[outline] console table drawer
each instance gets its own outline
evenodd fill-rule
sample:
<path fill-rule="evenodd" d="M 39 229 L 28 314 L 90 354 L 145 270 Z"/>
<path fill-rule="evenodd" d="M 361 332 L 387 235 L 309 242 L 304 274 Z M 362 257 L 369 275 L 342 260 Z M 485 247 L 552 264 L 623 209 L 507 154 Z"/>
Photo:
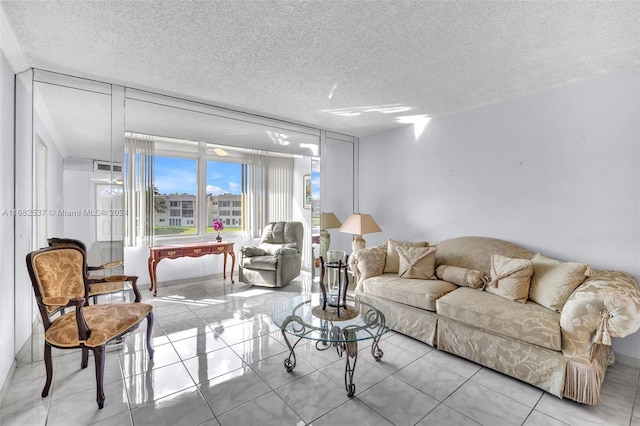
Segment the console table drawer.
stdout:
<path fill-rule="evenodd" d="M 211 248 L 209 247 L 189 247 L 184 249 L 184 254 L 185 256 L 206 254 L 211 253 Z"/>
<path fill-rule="evenodd" d="M 159 258 L 170 257 L 174 257 L 178 256 L 179 257 L 184 255 L 184 249 L 180 248 L 171 248 L 169 249 L 164 249 L 159 251 Z"/>
<path fill-rule="evenodd" d="M 221 253 L 226 251 L 227 250 L 227 246 L 215 246 L 213 247 L 212 248 L 212 253 Z"/>

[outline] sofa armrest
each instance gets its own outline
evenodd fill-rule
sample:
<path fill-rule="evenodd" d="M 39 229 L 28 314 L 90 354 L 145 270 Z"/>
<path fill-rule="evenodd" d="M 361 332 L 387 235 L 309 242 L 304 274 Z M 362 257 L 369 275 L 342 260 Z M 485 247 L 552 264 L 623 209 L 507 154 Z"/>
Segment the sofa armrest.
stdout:
<path fill-rule="evenodd" d="M 611 345 L 611 337 L 624 337 L 637 331 L 640 327 L 640 289 L 632 276 L 624 272 L 616 271 L 599 271 L 596 275 L 587 279 L 572 294 L 562 309 L 560 320 L 562 335 L 562 348 L 563 354 L 572 360 L 584 363 L 589 363 L 597 345 Z"/>
<path fill-rule="evenodd" d="M 375 247 L 361 249 L 353 253 L 349 259 L 349 266 L 357 280 L 357 285 L 355 291 L 356 295 L 363 292 L 362 283 L 365 279 L 383 274 L 387 254 L 386 246 L 377 246 Z"/>

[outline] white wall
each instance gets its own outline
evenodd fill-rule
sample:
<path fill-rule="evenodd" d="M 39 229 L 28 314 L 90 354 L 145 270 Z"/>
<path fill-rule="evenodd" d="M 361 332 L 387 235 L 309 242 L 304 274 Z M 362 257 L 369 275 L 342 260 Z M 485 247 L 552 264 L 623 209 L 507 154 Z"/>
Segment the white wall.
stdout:
<path fill-rule="evenodd" d="M 62 175 L 63 201 L 60 207 L 68 210 L 80 212 L 85 210 L 94 208 L 95 204 L 95 188 L 91 178 L 94 174 L 94 171 L 75 170 L 64 168 Z M 63 233 L 54 234 L 49 232 L 49 237 L 60 237 L 77 239 L 86 242 L 90 246 L 96 239 L 96 217 L 85 215 L 78 216 L 68 215 L 63 216 Z"/>
<path fill-rule="evenodd" d="M 63 159 L 54 140 L 52 138 L 48 130 L 40 119 L 39 111 L 36 110 L 33 117 L 34 132 L 47 147 L 46 192 L 47 211 L 56 211 L 63 207 Z M 63 217 L 59 215 L 48 212 L 46 225 L 47 227 L 47 237 L 63 235 Z"/>
<path fill-rule="evenodd" d="M 433 119 L 423 130 L 409 126 L 361 138 L 359 151 L 360 211 L 373 215 L 384 232 L 365 236 L 369 246 L 382 243 L 386 237 L 401 240 L 425 239 L 433 242 L 457 236 L 474 235 L 502 238 L 562 260 L 587 262 L 597 269 L 620 269 L 630 273 L 640 281 L 640 69 L 636 68 L 597 77 L 591 80 L 563 85 L 535 94 Z M 640 332 L 624 339 L 614 339 L 614 351 L 640 359 Z"/>
<path fill-rule="evenodd" d="M 0 388 L 9 374 L 16 352 L 14 342 L 14 253 L 13 249 L 14 233 L 14 222 L 12 216 L 4 214 L 5 210 L 12 211 L 14 207 L 13 194 L 14 182 L 13 178 L 14 172 L 14 149 L 13 142 L 14 120 L 14 73 L 4 55 L 0 50 L 0 170 L 2 170 L 2 179 L 0 179 L 0 243 L 0 285 L 0 346 Z"/>
<path fill-rule="evenodd" d="M 324 165 L 322 181 L 326 187 L 322 192 L 321 202 L 322 212 L 333 212 L 343 224 L 350 214 L 354 213 L 353 192 L 354 143 L 328 139 L 322 160 Z M 353 235 L 341 232 L 337 229 L 329 229 L 330 241 L 330 250 L 343 250 L 350 254 Z"/>

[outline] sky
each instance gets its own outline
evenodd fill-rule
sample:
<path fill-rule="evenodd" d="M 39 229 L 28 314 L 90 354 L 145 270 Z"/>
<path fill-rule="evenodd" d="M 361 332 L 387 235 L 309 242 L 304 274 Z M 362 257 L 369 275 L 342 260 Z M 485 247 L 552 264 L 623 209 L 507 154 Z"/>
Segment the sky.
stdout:
<path fill-rule="evenodd" d="M 184 193 L 196 195 L 197 181 L 197 159 L 156 156 L 154 168 L 154 184 L 161 194 Z M 242 165 L 238 163 L 207 161 L 207 171 L 206 176 L 207 194 L 218 195 L 225 193 L 241 194 L 241 175 Z"/>

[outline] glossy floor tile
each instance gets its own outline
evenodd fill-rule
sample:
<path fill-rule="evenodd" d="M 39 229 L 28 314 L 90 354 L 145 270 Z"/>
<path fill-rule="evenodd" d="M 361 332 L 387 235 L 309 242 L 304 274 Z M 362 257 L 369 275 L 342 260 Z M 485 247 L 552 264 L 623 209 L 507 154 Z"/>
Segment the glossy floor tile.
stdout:
<path fill-rule="evenodd" d="M 354 398 L 347 397 L 344 381 L 345 361 L 332 346 L 320 352 L 313 341 L 301 340 L 295 348 L 296 366 L 290 374 L 283 366 L 289 354 L 287 343 L 271 319 L 271 311 L 281 300 L 319 290 L 304 272 L 300 278 L 280 289 L 254 287 L 219 278 L 175 283 L 161 283 L 157 298 L 143 290 L 144 301 L 153 304 L 156 319 L 152 333 L 155 358 L 150 361 L 146 348 L 146 322 L 120 344 L 107 348 L 105 368 L 105 407 L 97 410 L 93 356 L 87 369 L 80 369 L 80 350 L 54 350 L 54 380 L 48 398 L 40 397 L 45 376 L 41 341 L 35 343 L 34 362 L 19 364 L 0 404 L 0 425 L 96 425 L 213 426 L 240 425 L 281 426 L 365 425 L 472 426 L 565 426 L 602 425 L 640 426 L 640 369 L 615 364 L 609 368 L 602 390 L 602 403 L 596 406 L 586 406 L 557 398 L 529 385 L 394 332 L 384 335 L 379 344 L 385 356 L 378 362 L 371 356 L 371 341 L 360 341 L 354 380 L 356 389 Z M 42 330 L 36 330 L 33 339 L 42 339 Z"/>

